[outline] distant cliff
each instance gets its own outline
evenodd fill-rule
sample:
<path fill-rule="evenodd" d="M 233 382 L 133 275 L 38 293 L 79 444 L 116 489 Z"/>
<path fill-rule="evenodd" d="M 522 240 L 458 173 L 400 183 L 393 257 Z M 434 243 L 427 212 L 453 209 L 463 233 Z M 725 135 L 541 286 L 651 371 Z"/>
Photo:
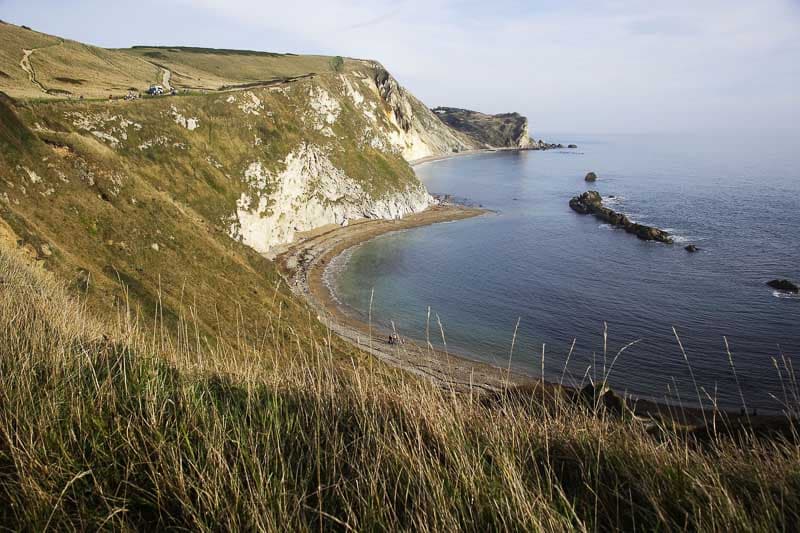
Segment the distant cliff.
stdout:
<path fill-rule="evenodd" d="M 469 136 L 475 143 L 485 148 L 532 148 L 534 144 L 530 136 L 527 118 L 517 113 L 508 113 L 491 115 L 464 109 L 445 107 L 438 107 L 432 110 L 443 122 L 455 130 Z"/>

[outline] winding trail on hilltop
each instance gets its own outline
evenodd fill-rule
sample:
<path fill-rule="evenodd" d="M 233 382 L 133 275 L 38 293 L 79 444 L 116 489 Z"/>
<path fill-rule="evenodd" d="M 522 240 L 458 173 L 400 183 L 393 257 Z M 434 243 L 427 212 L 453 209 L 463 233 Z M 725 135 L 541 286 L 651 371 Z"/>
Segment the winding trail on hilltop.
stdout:
<path fill-rule="evenodd" d="M 166 91 L 172 90 L 172 86 L 170 85 L 170 81 L 172 76 L 172 72 L 168 69 L 162 66 L 161 68 L 162 72 L 162 85 Z"/>
<path fill-rule="evenodd" d="M 28 49 L 22 49 L 23 53 L 23 57 L 20 61 L 20 66 L 23 71 L 27 73 L 30 83 L 34 85 L 47 95 L 52 93 L 37 79 L 34 68 L 30 61 L 30 58 L 35 51 L 56 46 L 60 46 L 63 44 L 63 40 L 58 40 L 60 42 L 38 48 Z"/>

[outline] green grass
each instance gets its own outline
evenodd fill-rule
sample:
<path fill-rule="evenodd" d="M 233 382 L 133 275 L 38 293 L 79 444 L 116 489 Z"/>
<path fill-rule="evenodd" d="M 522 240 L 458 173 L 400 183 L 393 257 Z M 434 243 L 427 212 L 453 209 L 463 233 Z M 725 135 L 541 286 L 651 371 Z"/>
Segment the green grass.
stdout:
<path fill-rule="evenodd" d="M 358 358 L 348 361 L 333 349 L 328 334 L 270 312 L 255 336 L 271 342 L 210 348 L 198 343 L 193 317 L 200 302 L 181 308 L 175 329 L 162 328 L 158 310 L 150 317 L 128 314 L 123 301 L 112 319 L 98 322 L 48 274 L 28 268 L 16 255 L 0 253 L 3 280 L 0 302 L 0 522 L 10 529 L 120 529 L 403 530 L 466 531 L 511 530 L 639 530 L 768 531 L 792 529 L 800 516 L 800 450 L 795 442 L 717 436 L 703 445 L 664 429 L 659 439 L 650 435 L 643 423 L 629 417 L 621 419 L 568 402 L 543 405 L 534 396 L 486 401 L 477 395 L 456 395 Z M 154 327 L 141 328 L 155 317 Z"/>

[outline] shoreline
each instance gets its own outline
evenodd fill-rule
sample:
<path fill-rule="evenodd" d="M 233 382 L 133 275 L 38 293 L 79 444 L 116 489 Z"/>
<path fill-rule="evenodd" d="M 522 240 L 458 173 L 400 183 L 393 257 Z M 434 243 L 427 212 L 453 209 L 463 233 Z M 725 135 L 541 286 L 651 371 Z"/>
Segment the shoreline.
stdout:
<path fill-rule="evenodd" d="M 333 258 L 358 245 L 385 234 L 406 229 L 482 216 L 492 211 L 455 205 L 433 207 L 398 220 L 362 219 L 347 226 L 329 225 L 301 234 L 299 239 L 276 255 L 275 260 L 294 294 L 304 299 L 317 314 L 317 318 L 340 338 L 393 368 L 407 372 L 458 393 L 523 394 L 534 393 L 541 384 L 547 397 L 559 395 L 577 398 L 581 391 L 571 386 L 552 382 L 480 361 L 458 353 L 446 352 L 405 337 L 401 344 L 388 344 L 388 335 L 392 332 L 378 325 L 366 323 L 353 316 L 334 298 L 324 280 L 324 273 Z M 643 418 L 676 421 L 688 427 L 700 427 L 703 421 L 703 412 L 697 407 L 679 406 L 627 394 L 619 397 L 635 415 Z M 732 421 L 740 417 L 725 411 L 717 411 L 716 416 L 723 414 Z"/>
<path fill-rule="evenodd" d="M 413 168 L 428 163 L 456 158 L 466 156 L 497 152 L 499 149 L 476 149 L 474 150 L 469 150 L 444 154 L 432 155 L 412 160 L 407 163 Z M 519 150 L 522 149 L 500 149 L 504 151 Z"/>
<path fill-rule="evenodd" d="M 391 332 L 379 325 L 365 323 L 346 311 L 334 298 L 324 280 L 325 269 L 333 258 L 362 243 L 384 234 L 411 228 L 481 216 L 491 212 L 484 209 L 449 205 L 433 207 L 398 220 L 365 219 L 353 222 L 345 227 L 329 225 L 301 234 L 299 240 L 276 255 L 276 262 L 286 277 L 293 293 L 305 299 L 318 315 L 319 320 L 346 341 L 391 366 L 430 380 L 438 386 L 445 386 L 460 392 L 475 390 L 498 392 L 511 387 L 540 382 L 540 380 L 455 354 L 436 349 L 406 338 L 399 344 L 389 344 L 388 336 Z"/>
<path fill-rule="evenodd" d="M 304 299 L 315 311 L 319 320 L 345 341 L 394 368 L 405 371 L 428 380 L 437 386 L 464 393 L 480 392 L 493 393 L 533 392 L 541 383 L 547 395 L 566 394 L 576 399 L 581 391 L 571 386 L 552 382 L 478 360 L 466 354 L 453 353 L 426 346 L 422 342 L 404 338 L 401 344 L 388 343 L 389 329 L 358 319 L 342 304 L 336 300 L 325 282 L 325 271 L 331 260 L 350 249 L 379 236 L 396 231 L 487 215 L 491 210 L 457 205 L 437 205 L 399 220 L 363 219 L 352 222 L 347 226 L 327 225 L 298 235 L 298 240 L 275 250 L 274 259 L 294 294 Z M 723 417 L 727 423 L 741 424 L 745 419 L 754 426 L 771 425 L 784 418 L 773 414 L 749 415 L 725 409 L 701 409 L 695 406 L 678 405 L 662 400 L 626 394 L 618 396 L 637 417 L 678 423 L 688 428 L 702 428 L 707 418 L 719 419 Z M 412 167 L 425 163 L 458 157 L 499 151 L 495 150 L 475 150 L 423 158 L 409 162 Z"/>
<path fill-rule="evenodd" d="M 503 152 L 539 151 L 541 150 L 537 148 L 503 147 L 497 148 L 485 148 L 481 149 L 467 150 L 460 152 L 454 152 L 436 155 L 432 155 L 412 160 L 407 163 L 413 168 L 424 164 L 456 158 L 466 156 Z"/>

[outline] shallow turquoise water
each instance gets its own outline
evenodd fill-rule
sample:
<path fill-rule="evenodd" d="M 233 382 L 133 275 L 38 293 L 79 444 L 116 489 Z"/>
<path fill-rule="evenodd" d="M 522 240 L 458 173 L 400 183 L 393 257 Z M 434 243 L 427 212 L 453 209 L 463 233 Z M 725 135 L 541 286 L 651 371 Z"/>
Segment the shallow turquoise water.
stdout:
<path fill-rule="evenodd" d="M 777 408 L 789 394 L 773 363 L 773 358 L 796 362 L 800 356 L 800 298 L 781 297 L 764 283 L 779 276 L 800 280 L 800 159 L 790 143 L 767 144 L 756 150 L 751 141 L 620 136 L 581 139 L 579 150 L 485 154 L 429 163 L 416 169 L 431 192 L 457 194 L 498 212 L 474 219 L 436 225 L 385 235 L 358 247 L 333 262 L 328 274 L 336 296 L 358 316 L 366 317 L 373 293 L 372 320 L 412 338 L 425 339 L 428 326 L 433 344 L 443 346 L 436 318 L 440 318 L 449 350 L 506 366 L 516 322 L 520 321 L 512 361 L 516 369 L 538 376 L 544 343 L 546 378 L 579 383 L 588 376 L 601 376 L 621 347 L 636 341 L 614 362 L 610 377 L 613 387 L 653 398 L 698 400 L 684 359 L 671 328 L 678 331 L 702 394 L 730 407 L 741 404 L 722 337 L 727 337 L 748 407 Z M 599 190 L 618 210 L 641 222 L 670 230 L 677 237 L 675 246 L 648 243 L 568 209 L 568 198 L 590 188 Z M 591 186 L 582 180 L 587 171 L 595 170 L 601 179 Z M 701 252 L 689 255 L 682 248 L 687 241 L 699 245 Z M 605 359 L 603 331 L 607 323 L 608 339 Z M 564 375 L 566 358 L 574 339 L 575 345 Z M 434 320 L 427 324 L 428 306 Z"/>

